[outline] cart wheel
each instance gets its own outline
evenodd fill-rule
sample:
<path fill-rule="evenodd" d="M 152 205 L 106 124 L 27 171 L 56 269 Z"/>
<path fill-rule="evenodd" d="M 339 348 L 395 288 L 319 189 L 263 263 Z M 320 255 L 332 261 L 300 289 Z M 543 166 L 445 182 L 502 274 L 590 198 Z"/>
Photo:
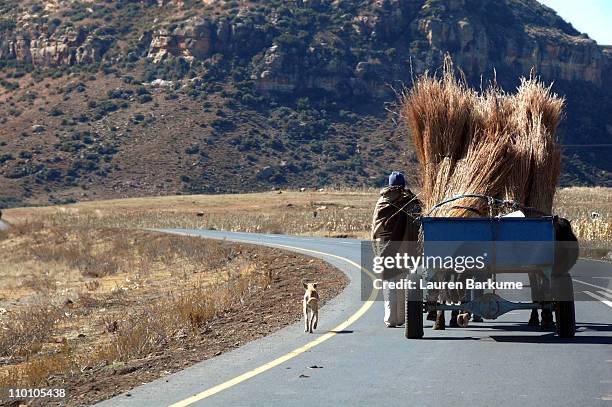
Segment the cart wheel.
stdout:
<path fill-rule="evenodd" d="M 405 308 L 405 336 L 409 339 L 417 339 L 422 338 L 424 334 L 423 325 L 423 297 L 421 289 L 416 288 L 414 289 L 406 289 Z M 416 287 L 419 287 L 420 281 L 420 276 L 417 274 L 409 274 L 407 280 L 416 282 Z"/>
<path fill-rule="evenodd" d="M 555 283 L 557 290 L 557 298 L 562 298 L 566 299 L 571 298 L 571 300 L 561 301 L 555 301 L 555 314 L 557 334 L 562 338 L 571 338 L 575 336 L 576 327 L 575 318 L 575 305 L 573 299 L 573 286 L 571 276 L 567 275 L 555 277 Z"/>

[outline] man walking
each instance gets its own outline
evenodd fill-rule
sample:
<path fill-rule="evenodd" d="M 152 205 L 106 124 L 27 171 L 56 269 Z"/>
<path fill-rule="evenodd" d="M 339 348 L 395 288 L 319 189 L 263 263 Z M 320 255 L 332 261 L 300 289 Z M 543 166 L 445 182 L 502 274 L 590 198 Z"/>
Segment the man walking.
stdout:
<path fill-rule="evenodd" d="M 417 198 L 406 186 L 405 176 L 400 172 L 393 171 L 389 177 L 388 186 L 380 191 L 380 197 L 377 201 L 373 216 L 371 236 L 375 256 L 394 256 L 399 252 L 417 256 L 416 244 L 411 242 L 418 242 L 419 224 L 417 219 L 421 210 L 421 205 Z M 404 324 L 405 312 L 405 290 L 383 288 L 384 308 L 384 322 L 387 327 L 400 326 Z M 384 281 L 399 281 L 406 276 L 397 269 L 384 269 L 382 277 Z"/>

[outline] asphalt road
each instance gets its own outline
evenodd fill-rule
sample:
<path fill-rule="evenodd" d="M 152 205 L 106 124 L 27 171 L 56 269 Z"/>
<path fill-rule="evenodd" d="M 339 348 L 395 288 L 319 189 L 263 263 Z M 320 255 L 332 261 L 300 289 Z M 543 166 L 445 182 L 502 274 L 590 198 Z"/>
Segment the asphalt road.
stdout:
<path fill-rule="evenodd" d="M 485 406 L 612 406 L 612 267 L 605 263 L 581 260 L 574 268 L 583 283 L 574 282 L 576 293 L 593 301 L 576 301 L 577 334 L 573 340 L 561 340 L 551 333 L 527 327 L 528 311 L 513 311 L 496 320 L 443 331 L 431 331 L 431 322 L 426 322 L 425 339 L 405 340 L 403 328 L 385 328 L 382 319 L 382 303 L 360 301 L 360 275 L 355 263 L 360 262 L 360 244 L 357 240 L 267 235 L 196 230 L 165 230 L 171 232 L 269 245 L 289 246 L 325 260 L 342 269 L 351 279 L 349 286 L 321 310 L 319 329 L 312 335 L 304 334 L 302 321 L 232 351 L 144 385 L 100 404 L 104 406 L 335 406 L 340 405 Z M 585 270 L 597 270 L 596 277 L 587 280 Z"/>

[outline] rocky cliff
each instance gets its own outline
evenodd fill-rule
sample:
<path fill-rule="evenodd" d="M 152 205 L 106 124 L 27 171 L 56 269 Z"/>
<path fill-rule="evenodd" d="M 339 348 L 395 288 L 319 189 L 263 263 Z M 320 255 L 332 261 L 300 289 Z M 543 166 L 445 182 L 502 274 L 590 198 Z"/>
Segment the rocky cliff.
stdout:
<path fill-rule="evenodd" d="M 519 1 L 493 2 L 464 0 L 436 1 L 381 0 L 362 3 L 350 13 L 340 15 L 336 27 L 324 27 L 301 46 L 305 49 L 298 61 L 294 59 L 295 45 L 285 38 L 279 38 L 279 29 L 275 27 L 281 19 L 278 14 L 261 15 L 256 9 L 242 8 L 231 21 L 224 19 L 211 19 L 207 16 L 193 17 L 180 23 L 171 31 L 162 28 L 153 33 L 147 56 L 153 63 L 160 63 L 168 58 L 182 57 L 191 62 L 195 59 L 205 59 L 216 53 L 238 53 L 253 57 L 251 72 L 261 91 L 292 92 L 301 88 L 318 88 L 344 96 L 347 91 L 362 94 L 366 90 L 380 96 L 386 94 L 384 83 L 396 80 L 406 80 L 408 72 L 418 73 L 439 66 L 444 53 L 450 52 L 458 66 L 471 78 L 477 80 L 483 74 L 490 74 L 494 69 L 505 71 L 510 75 L 527 75 L 533 70 L 547 80 L 587 81 L 598 86 L 603 85 L 604 72 L 612 67 L 612 59 L 595 41 L 576 31 L 553 12 L 535 1 Z M 373 57 L 371 52 L 363 61 L 351 49 L 354 45 L 362 43 L 385 55 Z M 321 9 L 322 2 L 297 2 L 302 9 Z M 329 3 L 330 8 L 342 10 L 343 2 Z M 332 61 L 336 55 L 344 59 Z"/>
<path fill-rule="evenodd" d="M 442 55 L 448 51 L 468 76 L 476 78 L 495 69 L 506 69 L 518 74 L 528 74 L 533 68 L 547 80 L 582 80 L 601 85 L 606 71 L 612 68 L 610 53 L 587 36 L 578 32 L 560 18 L 550 9 L 533 0 L 508 0 L 497 2 L 477 0 L 384 0 L 351 2 L 298 0 L 288 3 L 304 12 L 328 9 L 339 14 L 337 21 L 315 27 L 318 34 L 308 38 L 300 63 L 300 68 L 320 67 L 329 63 L 334 54 L 346 54 L 355 44 L 363 44 L 377 51 L 390 51 L 382 60 L 366 54 L 369 59 L 361 60 L 355 55 L 355 63 L 344 66 L 347 61 L 340 61 L 340 66 L 328 66 L 317 72 L 323 79 L 303 81 L 299 74 L 289 75 L 293 44 L 282 41 L 282 28 L 278 26 L 284 16 L 276 10 L 265 14 L 259 8 L 242 5 L 224 15 L 212 16 L 204 11 L 199 15 L 172 22 L 153 22 L 160 28 L 138 27 L 141 45 L 146 48 L 145 57 L 157 64 L 179 56 L 191 64 L 194 60 L 204 60 L 216 53 L 243 55 L 256 58 L 251 71 L 263 90 L 288 91 L 297 88 L 299 82 L 326 90 L 339 90 L 342 94 L 346 85 L 359 90 L 368 84 L 366 78 L 405 80 L 408 67 L 417 73 L 438 66 Z M 37 65 L 66 65 L 94 63 L 102 60 L 107 50 L 122 40 L 116 31 L 85 25 L 62 27 L 57 19 L 38 23 L 39 19 L 54 9 L 69 7 L 72 1 L 49 2 L 37 14 L 29 12 L 20 13 L 12 24 L 5 23 L 0 46 L 0 60 L 14 60 Z M 184 2 L 158 1 L 158 8 L 175 9 L 178 16 L 186 13 Z M 381 63 L 386 69 L 381 73 Z"/>

